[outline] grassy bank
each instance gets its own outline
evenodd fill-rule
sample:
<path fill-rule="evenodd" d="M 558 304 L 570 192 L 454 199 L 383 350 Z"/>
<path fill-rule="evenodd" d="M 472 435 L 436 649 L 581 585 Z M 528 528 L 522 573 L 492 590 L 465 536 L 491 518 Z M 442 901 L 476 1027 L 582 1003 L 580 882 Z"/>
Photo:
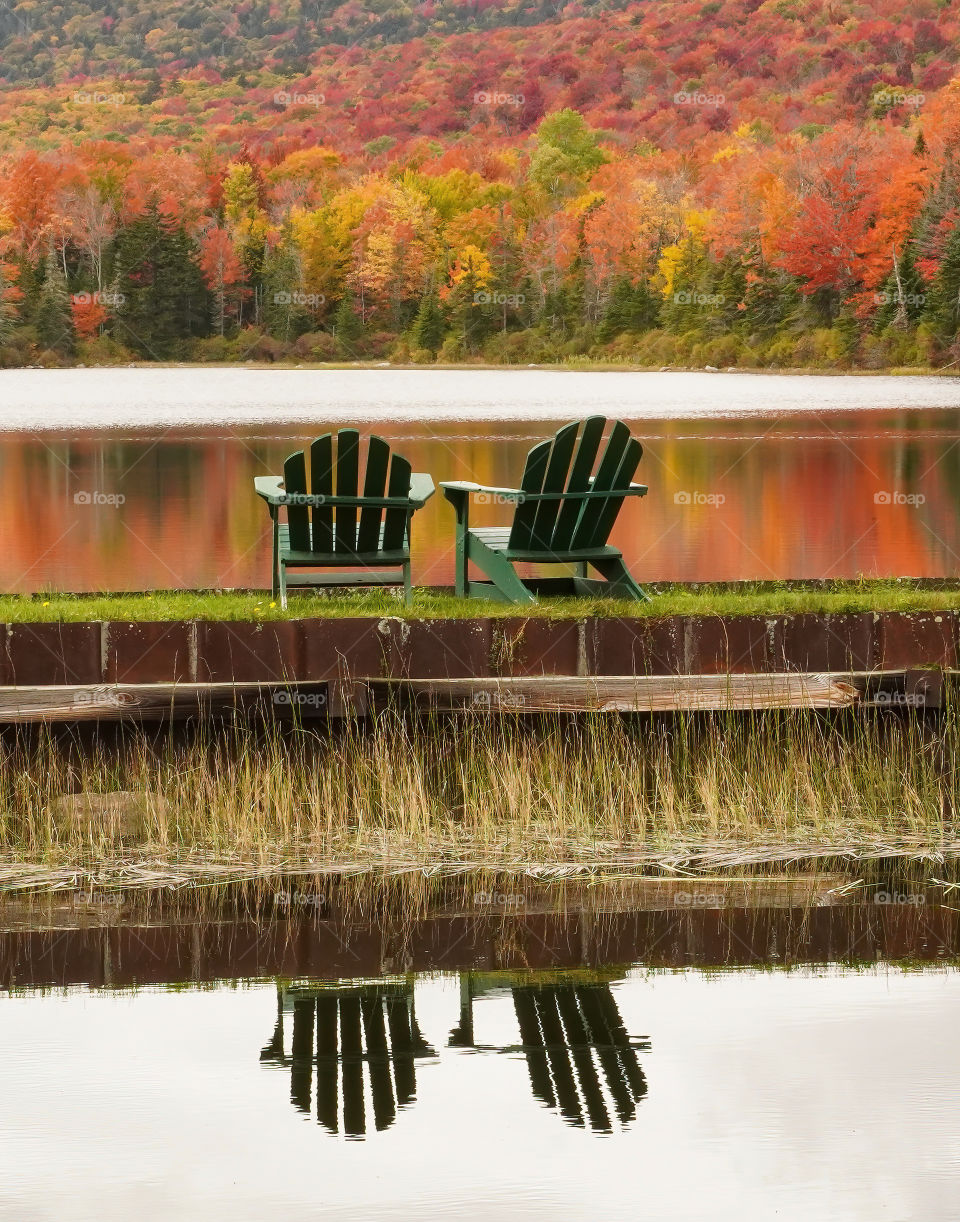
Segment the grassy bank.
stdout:
<path fill-rule="evenodd" d="M 465 870 L 481 868 L 536 873 L 610 872 L 657 866 L 673 870 L 891 853 L 960 855 L 960 827 L 955 820 L 960 784 L 953 762 L 960 746 L 960 716 L 950 708 L 934 723 L 917 715 L 828 718 L 810 714 L 571 720 L 545 718 L 535 726 L 471 717 L 415 723 L 388 714 L 370 728 L 349 724 L 334 732 L 233 728 L 209 739 L 163 737 L 155 742 L 137 731 L 84 748 L 72 737 L 21 733 L 0 739 L 0 887 L 75 885 L 85 877 L 131 885 L 249 877 L 264 873 Z"/>
<path fill-rule="evenodd" d="M 349 617 L 456 618 L 518 615 L 565 619 L 599 616 L 660 617 L 670 615 L 780 615 L 792 613 L 819 613 L 940 611 L 960 609 L 960 584 L 944 582 L 942 586 L 905 579 L 824 582 L 740 583 L 733 585 L 647 585 L 652 600 L 648 603 L 582 598 L 551 598 L 524 609 L 493 602 L 459 599 L 450 594 L 417 589 L 410 609 L 390 592 L 291 595 L 285 612 L 267 592 L 159 591 L 144 593 L 84 595 L 50 592 L 27 596 L 0 596 L 0 622 L 152 621 L 203 620 L 250 621 L 313 617 Z"/>

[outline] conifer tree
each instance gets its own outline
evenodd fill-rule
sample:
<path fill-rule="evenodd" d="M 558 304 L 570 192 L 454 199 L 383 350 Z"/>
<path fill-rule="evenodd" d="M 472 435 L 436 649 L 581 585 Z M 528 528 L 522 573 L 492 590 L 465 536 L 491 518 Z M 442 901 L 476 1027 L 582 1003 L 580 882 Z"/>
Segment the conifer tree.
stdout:
<path fill-rule="evenodd" d="M 915 265 L 912 243 L 907 242 L 901 254 L 894 253 L 894 266 L 879 295 L 879 308 L 875 317 L 875 325 L 878 330 L 890 326 L 905 327 L 917 321 L 923 313 L 926 295 L 926 284 Z"/>
<path fill-rule="evenodd" d="M 412 329 L 412 337 L 415 347 L 435 353 L 440 349 L 443 342 L 445 331 L 444 319 L 435 293 L 431 290 L 426 293 L 422 299 Z"/>
<path fill-rule="evenodd" d="M 954 342 L 960 322 L 960 226 L 956 226 L 950 235 L 942 261 L 928 293 L 923 319 L 933 332 L 941 346 L 946 347 Z"/>
<path fill-rule="evenodd" d="M 69 296 L 65 277 L 56 252 L 51 248 L 46 256 L 44 280 L 40 290 L 34 322 L 40 346 L 67 356 L 72 355 L 75 348 L 75 337 Z"/>
<path fill-rule="evenodd" d="M 183 340 L 208 333 L 210 315 L 209 296 L 196 260 L 195 248 L 182 225 L 173 225 L 160 216 L 155 203 L 122 231 L 118 238 L 116 264 L 118 290 L 123 299 L 114 323 L 114 334 L 123 343 L 148 357 L 163 359 L 174 354 Z"/>
<path fill-rule="evenodd" d="M 351 294 L 347 294 L 341 299 L 334 316 L 334 334 L 338 347 L 343 355 L 352 357 L 357 355 L 358 345 L 364 333 L 363 324 L 355 308 L 355 300 Z"/>

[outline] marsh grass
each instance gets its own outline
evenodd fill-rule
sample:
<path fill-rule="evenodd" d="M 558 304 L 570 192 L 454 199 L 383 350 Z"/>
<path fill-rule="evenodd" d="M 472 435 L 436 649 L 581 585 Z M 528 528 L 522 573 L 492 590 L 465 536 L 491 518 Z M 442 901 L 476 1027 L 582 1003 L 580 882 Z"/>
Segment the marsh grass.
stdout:
<path fill-rule="evenodd" d="M 410 609 L 389 591 L 363 591 L 332 594 L 292 594 L 286 611 L 266 592 L 232 591 L 155 591 L 143 593 L 82 595 L 52 592 L 0 598 L 0 623 L 39 622 L 189 620 L 263 621 L 293 618 L 397 617 L 408 618 L 468 618 L 517 615 L 517 607 L 479 600 L 459 599 L 448 593 L 417 589 Z M 571 597 L 546 599 L 521 611 L 526 616 L 565 619 L 599 616 L 659 617 L 676 614 L 719 615 L 775 615 L 793 613 L 832 613 L 960 609 L 960 585 L 944 582 L 942 587 L 905 579 L 822 582 L 772 582 L 690 586 L 668 584 L 648 586 L 653 599 L 647 603 Z"/>
<path fill-rule="evenodd" d="M 480 715 L 414 720 L 389 712 L 373 723 L 322 729 L 234 726 L 154 739 L 141 730 L 82 744 L 64 733 L 22 731 L 0 740 L 0 886 L 52 885 L 99 871 L 132 883 L 257 877 L 308 872 L 455 872 L 484 868 L 553 876 L 656 867 L 669 870 L 906 853 L 951 856 L 960 854 L 960 828 L 956 824 L 958 714 L 950 708 L 936 718 L 883 712 L 680 715 L 669 717 L 499 719 Z"/>

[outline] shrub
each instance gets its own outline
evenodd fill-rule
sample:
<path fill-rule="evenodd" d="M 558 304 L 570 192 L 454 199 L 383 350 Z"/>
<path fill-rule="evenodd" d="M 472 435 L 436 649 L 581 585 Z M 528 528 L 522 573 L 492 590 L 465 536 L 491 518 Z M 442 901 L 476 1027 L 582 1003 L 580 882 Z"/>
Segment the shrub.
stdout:
<path fill-rule="evenodd" d="M 457 336 L 448 336 L 444 341 L 437 355 L 437 361 L 440 363 L 455 363 L 463 359 L 463 353 L 461 341 Z"/>
<path fill-rule="evenodd" d="M 318 362 L 332 361 L 338 359 L 339 351 L 334 335 L 324 331 L 312 331 L 302 335 L 293 343 L 293 354 L 300 359 Z"/>
<path fill-rule="evenodd" d="M 126 364 L 136 359 L 135 354 L 119 342 L 109 335 L 102 335 L 86 340 L 78 341 L 76 356 L 78 363 L 89 365 L 115 365 Z"/>
<path fill-rule="evenodd" d="M 386 357 L 398 338 L 396 332 L 386 331 L 377 331 L 366 336 L 363 342 L 363 355 L 377 360 Z"/>

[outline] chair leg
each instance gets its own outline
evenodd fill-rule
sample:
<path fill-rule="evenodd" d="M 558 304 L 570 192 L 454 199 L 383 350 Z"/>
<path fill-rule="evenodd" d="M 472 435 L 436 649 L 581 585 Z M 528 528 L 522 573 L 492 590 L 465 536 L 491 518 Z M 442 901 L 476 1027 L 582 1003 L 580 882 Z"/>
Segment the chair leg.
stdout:
<path fill-rule="evenodd" d="M 535 604 L 537 600 L 518 575 L 513 564 L 501 555 L 489 548 L 475 537 L 468 535 L 465 548 L 464 569 L 470 560 L 490 579 L 499 595 L 508 602 L 524 605 Z M 471 584 L 467 581 L 467 591 Z"/>
<path fill-rule="evenodd" d="M 594 566 L 606 580 L 607 584 L 603 591 L 604 595 L 634 601 L 651 601 L 649 596 L 633 578 L 626 567 L 622 557 L 593 561 Z"/>
<path fill-rule="evenodd" d="M 279 591 L 279 570 L 280 566 L 279 545 L 279 525 L 276 510 L 272 508 L 272 563 L 271 586 L 271 598 L 276 601 Z"/>
<path fill-rule="evenodd" d="M 468 597 L 468 538 L 466 529 L 458 516 L 455 545 L 455 595 L 462 598 Z"/>
<path fill-rule="evenodd" d="M 281 563 L 279 567 L 279 591 L 281 608 L 287 610 L 287 581 L 286 566 Z"/>
<path fill-rule="evenodd" d="M 404 586 L 404 596 L 405 606 L 409 609 L 412 605 L 412 591 L 411 562 L 407 561 L 403 566 Z"/>

